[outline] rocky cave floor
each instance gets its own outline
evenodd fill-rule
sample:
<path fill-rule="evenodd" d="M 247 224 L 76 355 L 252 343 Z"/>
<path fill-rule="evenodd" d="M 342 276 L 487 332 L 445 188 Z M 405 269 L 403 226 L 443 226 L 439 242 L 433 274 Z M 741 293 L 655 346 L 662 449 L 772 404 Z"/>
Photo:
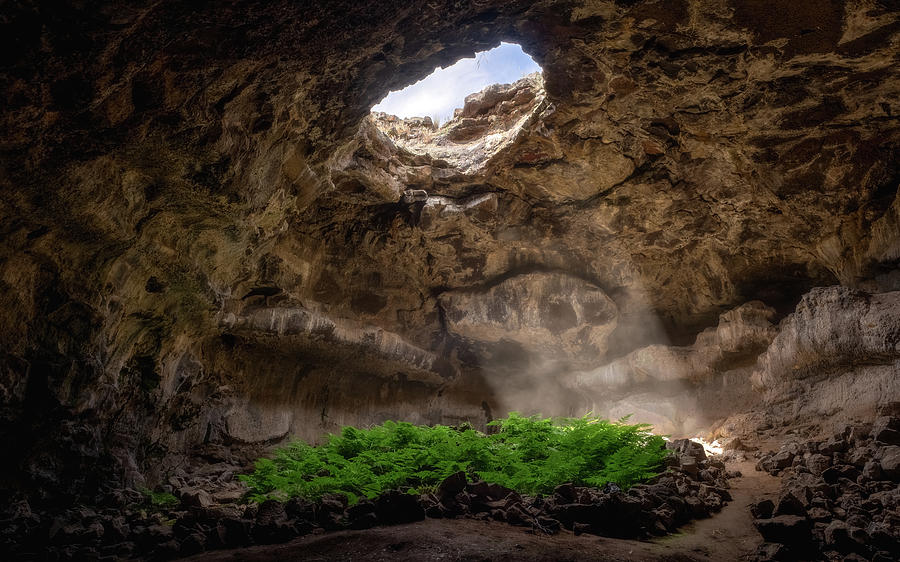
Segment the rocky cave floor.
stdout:
<path fill-rule="evenodd" d="M 896 560 L 900 550 L 900 402 L 882 406 L 874 423 L 847 424 L 827 436 L 819 423 L 779 425 L 763 414 L 735 416 L 722 454 L 708 456 L 701 444 L 685 439 L 668 442 L 673 451 L 664 474 L 624 492 L 612 485 L 601 490 L 564 484 L 547 497 L 524 497 L 501 486 L 467 480 L 462 472 L 447 478 L 434 493 L 415 496 L 396 490 L 349 507 L 346 497 L 331 494 L 315 504 L 296 499 L 285 502 L 242 503 L 245 490 L 234 474 L 250 467 L 221 451 L 218 463 L 212 450 L 197 458 L 208 462 L 171 478 L 168 486 L 181 500 L 174 509 L 149 509 L 138 501 L 137 492 L 107 498 L 108 507 L 76 507 L 37 514 L 25 500 L 8 505 L 3 520 L 2 550 L 16 560 L 162 560 L 188 557 L 196 561 L 245 560 L 869 560 Z"/>

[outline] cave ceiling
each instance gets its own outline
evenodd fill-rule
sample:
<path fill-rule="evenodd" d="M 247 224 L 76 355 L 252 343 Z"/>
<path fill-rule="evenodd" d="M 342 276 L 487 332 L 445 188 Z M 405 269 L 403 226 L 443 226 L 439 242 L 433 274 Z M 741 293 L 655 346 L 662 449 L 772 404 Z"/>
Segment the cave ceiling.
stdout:
<path fill-rule="evenodd" d="M 113 371 L 137 357 L 159 357 L 180 346 L 178 338 L 218 337 L 264 318 L 289 318 L 350 346 L 398 338 L 391 352 L 420 361 L 467 360 L 500 340 L 554 347 L 573 361 L 620 356 L 646 342 L 688 343 L 724 311 L 757 299 L 785 314 L 810 286 L 865 283 L 896 262 L 900 82 L 897 78 L 900 24 L 894 3 L 883 1 L 552 1 L 454 2 L 434 0 L 402 2 L 63 3 L 52 7 L 27 1 L 8 6 L 2 34 L 3 116 L 0 275 L 3 293 L 3 348 L 19 357 L 39 348 L 63 357 L 79 349 Z M 518 42 L 544 69 L 539 93 L 521 113 L 523 124 L 500 150 L 469 167 L 401 148 L 375 126 L 368 110 L 387 93 L 501 41 Z M 492 317 L 495 301 L 522 299 L 523 318 Z M 559 294 L 578 294 L 576 310 L 559 301 Z"/>

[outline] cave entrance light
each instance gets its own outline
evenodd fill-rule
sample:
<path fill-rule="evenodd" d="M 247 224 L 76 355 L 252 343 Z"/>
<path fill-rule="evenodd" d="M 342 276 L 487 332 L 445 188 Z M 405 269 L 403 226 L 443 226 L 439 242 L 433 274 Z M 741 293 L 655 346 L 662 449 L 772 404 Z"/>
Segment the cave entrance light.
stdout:
<path fill-rule="evenodd" d="M 474 58 L 463 59 L 446 68 L 439 68 L 422 80 L 400 91 L 392 92 L 372 109 L 372 121 L 395 145 L 413 154 L 430 156 L 437 165 L 465 175 L 474 174 L 515 139 L 518 132 L 540 112 L 544 98 L 543 82 L 540 67 L 517 44 L 501 43 L 497 48 L 477 53 Z"/>
<path fill-rule="evenodd" d="M 541 72 L 541 68 L 518 44 L 500 43 L 499 47 L 476 53 L 474 58 L 465 58 L 446 68 L 438 68 L 425 78 L 399 91 L 392 91 L 380 102 L 372 108 L 372 112 L 382 112 L 402 118 L 417 117 L 430 117 L 436 126 L 453 118 L 455 109 L 463 107 L 466 96 L 480 91 L 490 85 L 512 83 L 533 72 Z"/>

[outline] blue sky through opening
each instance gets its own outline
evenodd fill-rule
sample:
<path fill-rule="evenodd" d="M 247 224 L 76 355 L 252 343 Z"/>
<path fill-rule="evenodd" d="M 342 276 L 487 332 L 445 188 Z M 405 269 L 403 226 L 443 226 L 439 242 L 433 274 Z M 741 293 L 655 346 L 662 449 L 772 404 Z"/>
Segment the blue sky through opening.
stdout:
<path fill-rule="evenodd" d="M 500 83 L 511 83 L 530 73 L 542 70 L 519 45 L 502 42 L 497 48 L 476 53 L 475 58 L 465 58 L 446 68 L 436 70 L 424 79 L 399 91 L 393 91 L 371 110 L 396 115 L 402 118 L 416 116 L 438 117 L 443 123 L 453 116 L 454 109 L 462 107 L 466 96 L 479 91 L 488 85 Z"/>

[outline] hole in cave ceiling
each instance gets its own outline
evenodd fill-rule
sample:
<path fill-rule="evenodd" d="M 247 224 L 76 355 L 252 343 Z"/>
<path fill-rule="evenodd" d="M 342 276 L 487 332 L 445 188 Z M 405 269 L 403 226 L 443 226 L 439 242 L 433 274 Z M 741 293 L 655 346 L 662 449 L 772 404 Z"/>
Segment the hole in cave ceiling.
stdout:
<path fill-rule="evenodd" d="M 476 53 L 474 58 L 464 58 L 445 68 L 438 68 L 422 80 L 399 91 L 392 91 L 372 109 L 372 116 L 377 127 L 397 145 L 415 154 L 426 154 L 466 173 L 474 172 L 510 142 L 535 113 L 544 97 L 541 68 L 518 44 L 501 43 L 496 48 Z"/>
<path fill-rule="evenodd" d="M 513 83 L 527 75 L 542 70 L 535 61 L 516 44 L 500 43 L 499 47 L 476 53 L 474 58 L 464 58 L 445 68 L 438 68 L 425 78 L 399 91 L 392 91 L 380 102 L 372 108 L 372 112 L 382 112 L 402 118 L 417 117 L 428 117 L 437 124 L 444 123 L 453 117 L 454 110 L 462 107 L 466 96 L 480 91 L 489 85 Z"/>

